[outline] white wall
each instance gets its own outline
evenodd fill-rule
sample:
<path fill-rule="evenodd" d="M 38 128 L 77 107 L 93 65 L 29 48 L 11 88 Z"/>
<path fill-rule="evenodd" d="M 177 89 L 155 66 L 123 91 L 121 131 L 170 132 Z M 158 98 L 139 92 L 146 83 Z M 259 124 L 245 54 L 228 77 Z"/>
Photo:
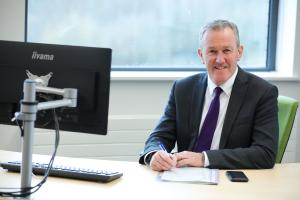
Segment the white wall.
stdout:
<path fill-rule="evenodd" d="M 74 133 L 63 133 L 59 150 L 60 155 L 79 157 L 101 158 L 125 160 L 137 160 L 139 152 L 142 150 L 144 141 L 151 130 L 157 122 L 163 110 L 167 100 L 173 80 L 169 79 L 164 80 L 162 79 L 145 80 L 141 79 L 123 79 L 113 78 L 111 84 L 110 108 L 109 117 L 109 132 L 107 136 L 98 136 Z M 24 36 L 24 0 L 0 0 L 0 39 L 19 40 L 23 40 Z M 300 118 L 298 114 L 288 148 L 284 158 L 284 162 L 300 162 L 300 137 L 299 128 Z M 292 79 L 268 79 L 279 88 L 280 94 L 290 96 L 300 101 L 300 95 L 299 91 L 300 85 L 299 81 Z M 49 139 L 54 137 L 52 132 L 38 130 L 35 136 L 35 142 L 34 151 L 38 153 L 51 153 L 53 140 Z M 14 148 L 18 147 L 19 142 L 17 131 L 3 126 L 0 129 L 1 139 L 0 148 Z M 297 21 L 295 44 L 295 56 L 300 50 L 300 20 Z M 300 58 L 296 56 L 292 62 L 295 74 L 300 75 Z M 298 19 L 300 19 L 300 5 L 298 5 Z"/>
<path fill-rule="evenodd" d="M 0 0 L 0 40 L 24 41 L 25 25 L 25 0 Z M 20 150 L 21 143 L 19 134 L 16 127 L 0 125 L 0 137 L 1 135 L 0 144 L 0 149 L 15 150 Z"/>
<path fill-rule="evenodd" d="M 297 9 L 297 19 L 296 28 L 295 47 L 295 51 L 294 56 L 295 54 L 294 63 L 294 73 L 298 76 L 300 76 L 300 59 L 299 55 L 300 51 L 300 3 L 298 0 Z M 300 108 L 298 108 L 297 119 L 295 122 L 295 123 L 297 127 L 298 128 L 294 129 L 294 134 L 297 135 L 296 142 L 296 161 L 299 162 L 300 162 Z M 300 89 L 300 84 L 298 81 L 298 85 L 288 90 L 295 94 L 298 94 L 298 98 L 296 99 L 300 100 L 299 87 Z"/>
<path fill-rule="evenodd" d="M 0 39 L 3 40 L 24 41 L 25 25 L 25 1 L 23 0 L 1 0 L 0 3 L 0 25 L 1 29 L 0 34 Z"/>

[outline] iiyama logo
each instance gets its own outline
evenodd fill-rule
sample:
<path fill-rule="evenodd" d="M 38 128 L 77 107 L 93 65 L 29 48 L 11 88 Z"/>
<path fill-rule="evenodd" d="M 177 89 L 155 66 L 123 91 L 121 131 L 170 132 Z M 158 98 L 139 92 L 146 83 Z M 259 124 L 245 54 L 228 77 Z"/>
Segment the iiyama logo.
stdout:
<path fill-rule="evenodd" d="M 35 60 L 46 60 L 53 61 L 54 59 L 54 55 L 50 54 L 40 54 L 36 51 L 33 51 L 32 54 L 32 59 Z"/>

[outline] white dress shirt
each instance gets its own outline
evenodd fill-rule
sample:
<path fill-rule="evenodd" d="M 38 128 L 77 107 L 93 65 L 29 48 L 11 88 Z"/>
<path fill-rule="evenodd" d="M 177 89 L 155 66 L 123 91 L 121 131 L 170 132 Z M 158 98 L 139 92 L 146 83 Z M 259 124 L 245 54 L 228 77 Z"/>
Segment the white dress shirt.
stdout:
<path fill-rule="evenodd" d="M 219 145 L 223 126 L 226 112 L 232 89 L 236 77 L 237 75 L 238 69 L 237 67 L 234 73 L 226 82 L 219 86 L 220 87 L 221 87 L 223 91 L 220 96 L 220 107 L 217 124 L 216 127 L 212 141 L 211 148 L 209 149 L 214 150 L 219 149 Z M 211 80 L 209 76 L 208 77 L 208 82 L 206 91 L 204 104 L 203 109 L 202 116 L 199 129 L 199 134 L 202 127 L 205 118 L 212 100 L 213 98 L 213 92 L 217 85 Z M 209 160 L 205 151 L 204 150 L 205 161 L 204 165 L 205 167 L 209 166 Z"/>

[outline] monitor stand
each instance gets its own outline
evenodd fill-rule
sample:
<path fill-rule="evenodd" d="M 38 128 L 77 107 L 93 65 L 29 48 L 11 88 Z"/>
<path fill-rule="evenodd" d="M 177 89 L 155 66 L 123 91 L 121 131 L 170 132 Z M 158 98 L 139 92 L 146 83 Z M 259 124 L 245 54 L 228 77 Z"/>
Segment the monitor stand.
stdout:
<path fill-rule="evenodd" d="M 31 188 L 32 172 L 32 151 L 33 147 L 34 127 L 36 116 L 37 111 L 42 110 L 55 108 L 67 106 L 68 107 L 77 107 L 77 89 L 60 89 L 42 86 L 38 86 L 36 80 L 26 79 L 24 82 L 23 88 L 24 96 L 21 102 L 21 111 L 15 114 L 15 119 L 23 121 L 23 127 L 24 133 L 22 141 L 22 155 L 21 178 L 21 190 L 23 194 L 31 190 L 27 189 Z M 62 95 L 64 99 L 38 103 L 36 100 L 36 92 L 41 92 L 45 93 Z M 30 192 L 27 196 L 30 200 Z"/>

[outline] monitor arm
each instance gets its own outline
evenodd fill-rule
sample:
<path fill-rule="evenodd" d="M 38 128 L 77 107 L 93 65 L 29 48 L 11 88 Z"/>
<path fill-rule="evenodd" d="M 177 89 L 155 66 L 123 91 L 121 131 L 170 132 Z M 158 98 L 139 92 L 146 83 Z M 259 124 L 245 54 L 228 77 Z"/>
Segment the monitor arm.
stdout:
<path fill-rule="evenodd" d="M 34 127 L 36 116 L 37 111 L 42 110 L 55 108 L 62 107 L 77 107 L 77 89 L 60 89 L 42 86 L 38 86 L 36 81 L 28 79 L 24 80 L 23 90 L 24 96 L 21 102 L 21 111 L 16 113 L 15 114 L 15 119 L 23 121 L 23 126 L 24 134 L 22 142 L 22 155 L 21 178 L 21 189 L 26 192 L 26 189 L 31 187 L 32 169 L 32 153 L 33 145 Z M 36 100 L 36 92 L 41 92 L 51 94 L 55 94 L 63 96 L 63 99 L 44 102 L 38 103 Z"/>

